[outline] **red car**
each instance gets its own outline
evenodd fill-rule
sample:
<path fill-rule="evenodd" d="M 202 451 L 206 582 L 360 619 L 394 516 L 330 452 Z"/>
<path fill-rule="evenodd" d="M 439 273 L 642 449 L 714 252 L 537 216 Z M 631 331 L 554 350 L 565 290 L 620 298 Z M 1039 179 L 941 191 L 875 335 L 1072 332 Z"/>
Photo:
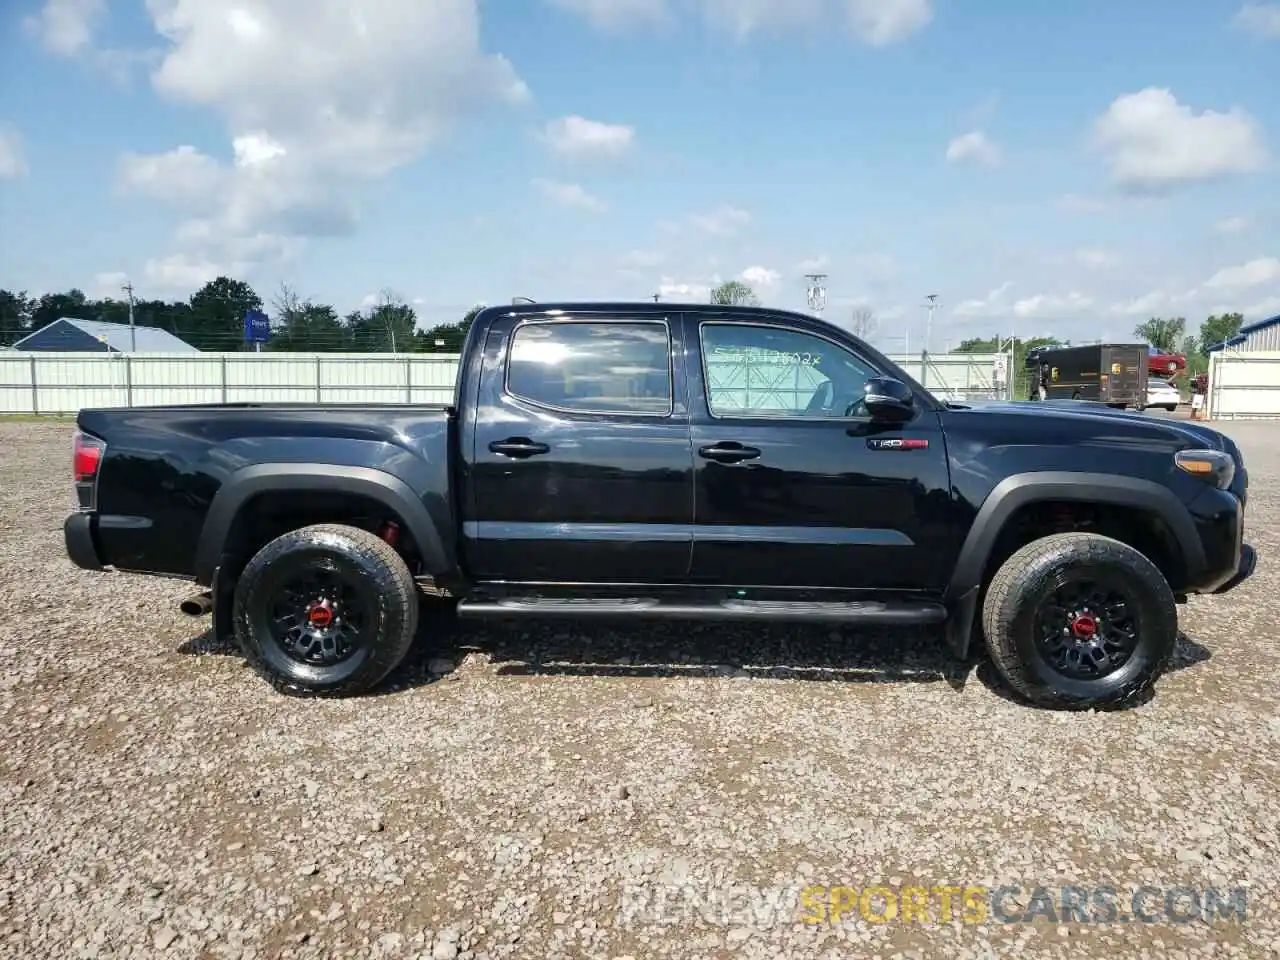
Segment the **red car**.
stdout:
<path fill-rule="evenodd" d="M 1184 355 L 1166 351 L 1153 346 L 1148 346 L 1148 367 L 1150 375 L 1171 376 L 1187 368 L 1187 361 Z"/>

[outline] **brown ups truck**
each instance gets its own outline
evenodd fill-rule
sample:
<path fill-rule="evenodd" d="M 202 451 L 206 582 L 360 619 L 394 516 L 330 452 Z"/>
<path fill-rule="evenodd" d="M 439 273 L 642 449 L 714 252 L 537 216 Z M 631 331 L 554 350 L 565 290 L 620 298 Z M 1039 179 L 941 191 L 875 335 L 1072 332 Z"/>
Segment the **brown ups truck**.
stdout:
<path fill-rule="evenodd" d="M 1039 371 L 1032 371 L 1033 380 L 1032 397 L 1041 396 L 1045 399 L 1075 399 L 1099 402 L 1118 408 L 1134 407 L 1141 410 L 1146 404 L 1148 369 L 1148 349 L 1145 343 L 1129 344 L 1096 344 L 1045 349 L 1038 354 Z M 1044 391 L 1035 390 L 1035 384 L 1043 384 Z"/>

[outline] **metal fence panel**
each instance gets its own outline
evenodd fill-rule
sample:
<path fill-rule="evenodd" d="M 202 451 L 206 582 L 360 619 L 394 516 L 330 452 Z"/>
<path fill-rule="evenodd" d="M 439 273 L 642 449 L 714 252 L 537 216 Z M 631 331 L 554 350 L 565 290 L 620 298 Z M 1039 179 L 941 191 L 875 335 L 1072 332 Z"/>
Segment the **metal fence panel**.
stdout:
<path fill-rule="evenodd" d="M 913 355 L 891 355 L 890 358 L 937 397 L 944 400 L 1001 400 L 1013 398 L 1009 386 L 1012 369 L 1009 354 L 974 354 Z"/>
<path fill-rule="evenodd" d="M 35 404 L 36 390 L 34 385 L 32 361 L 25 355 L 15 352 L 0 353 L 0 411 L 10 413 L 31 413 L 38 412 Z"/>
<path fill-rule="evenodd" d="M 272 353 L 130 354 L 34 353 L 0 352 L 0 413 L 73 413 L 84 407 L 114 407 L 231 402 L 376 403 L 452 403 L 458 365 L 457 354 L 315 354 Z M 1001 399 L 1008 396 L 1007 385 L 993 379 L 998 354 L 949 354 L 922 359 L 920 355 L 892 357 L 906 371 L 943 399 Z M 748 394 L 759 397 L 810 396 L 819 379 L 814 369 L 791 365 L 768 371 L 756 364 L 748 374 L 712 362 L 712 383 L 728 387 L 734 377 L 751 376 L 751 383 L 734 384 L 749 404 Z"/>
<path fill-rule="evenodd" d="M 1209 383 L 1207 403 L 1209 419 L 1267 419 L 1280 418 L 1280 352 L 1266 351 L 1239 353 L 1224 350 L 1210 354 Z"/>

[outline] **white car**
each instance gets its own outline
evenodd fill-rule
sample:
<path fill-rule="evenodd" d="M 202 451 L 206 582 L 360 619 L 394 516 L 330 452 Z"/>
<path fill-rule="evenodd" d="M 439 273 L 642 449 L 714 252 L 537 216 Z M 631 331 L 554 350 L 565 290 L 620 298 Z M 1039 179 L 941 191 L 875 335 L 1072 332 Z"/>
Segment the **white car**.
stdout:
<path fill-rule="evenodd" d="M 1148 383 L 1146 402 L 1143 409 L 1154 407 L 1174 411 L 1181 402 L 1181 396 L 1177 389 L 1167 381 L 1159 378 L 1149 378 Z"/>

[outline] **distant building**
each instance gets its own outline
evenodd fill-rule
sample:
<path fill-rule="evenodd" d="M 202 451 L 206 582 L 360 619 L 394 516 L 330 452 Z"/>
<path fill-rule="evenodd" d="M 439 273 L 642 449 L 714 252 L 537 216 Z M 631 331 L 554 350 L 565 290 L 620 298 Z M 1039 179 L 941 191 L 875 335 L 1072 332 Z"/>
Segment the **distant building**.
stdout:
<path fill-rule="evenodd" d="M 1273 317 L 1242 326 L 1238 333 L 1229 339 L 1210 346 L 1207 350 L 1212 353 L 1228 348 L 1232 353 L 1245 353 L 1267 351 L 1280 351 L 1280 314 Z"/>
<path fill-rule="evenodd" d="M 133 353 L 133 342 L 136 338 L 136 351 L 140 353 L 185 353 L 200 352 L 196 348 L 163 329 L 139 325 L 134 327 L 132 335 L 128 324 L 114 323 L 63 317 L 15 342 L 13 348 L 21 351 Z"/>

